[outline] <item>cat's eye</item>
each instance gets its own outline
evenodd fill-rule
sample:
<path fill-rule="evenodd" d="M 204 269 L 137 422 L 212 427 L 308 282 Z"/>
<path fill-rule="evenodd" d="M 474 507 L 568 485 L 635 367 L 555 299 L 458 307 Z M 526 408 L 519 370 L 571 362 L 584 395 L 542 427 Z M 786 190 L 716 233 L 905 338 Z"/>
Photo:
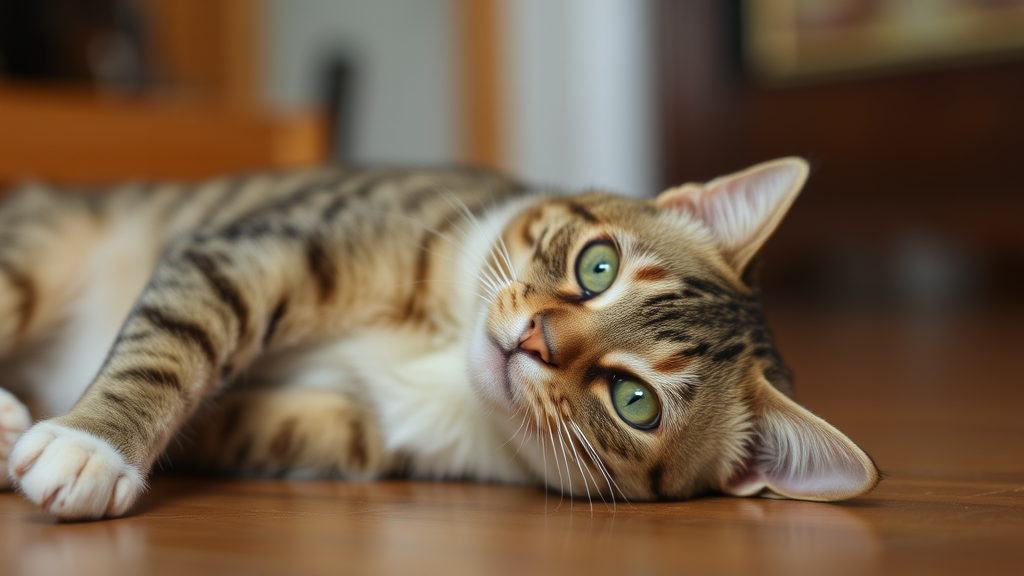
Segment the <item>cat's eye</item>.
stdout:
<path fill-rule="evenodd" d="M 612 402 L 619 416 L 626 422 L 632 426 L 641 429 L 652 429 L 658 424 L 661 411 L 660 401 L 651 389 L 645 384 L 634 379 L 626 377 L 617 377 L 612 380 L 611 389 Z"/>
<path fill-rule="evenodd" d="M 586 246 L 577 259 L 576 269 L 577 281 L 588 296 L 598 294 L 608 289 L 616 277 L 619 265 L 619 257 L 615 248 L 609 241 L 599 241 Z"/>

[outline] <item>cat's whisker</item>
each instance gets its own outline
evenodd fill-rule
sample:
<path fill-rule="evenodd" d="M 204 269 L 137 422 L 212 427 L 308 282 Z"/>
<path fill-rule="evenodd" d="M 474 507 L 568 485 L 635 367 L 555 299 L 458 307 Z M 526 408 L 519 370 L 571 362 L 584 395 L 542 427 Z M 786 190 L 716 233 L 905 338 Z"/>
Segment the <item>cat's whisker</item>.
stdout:
<path fill-rule="evenodd" d="M 615 493 L 615 488 L 611 479 L 610 474 L 606 467 L 583 432 L 570 416 L 569 424 L 584 449 L 604 479 L 605 485 L 609 491 L 609 496 L 611 499 L 612 511 L 615 512 L 617 508 Z M 607 507 L 608 502 L 601 491 L 597 490 L 599 495 Z M 588 465 L 588 471 L 596 486 L 598 486 L 596 479 L 590 471 L 590 467 Z"/>
<path fill-rule="evenodd" d="M 546 444 L 541 436 L 540 423 L 540 415 L 538 412 L 535 416 L 535 426 L 537 430 L 537 440 L 542 450 L 542 457 L 544 474 L 543 475 L 545 486 L 545 512 L 548 512 L 548 491 L 547 486 L 548 470 L 547 461 Z"/>
<path fill-rule="evenodd" d="M 444 196 L 454 207 L 462 212 L 467 220 L 474 225 L 478 232 L 485 236 L 489 235 L 480 224 L 479 220 L 465 204 L 465 203 L 449 190 L 443 188 L 441 191 Z M 498 266 L 498 272 L 500 276 L 507 283 L 513 283 L 504 270 L 504 266 Z M 489 254 L 494 255 L 496 244 L 492 241 L 490 244 Z M 502 235 L 491 226 L 491 233 L 496 235 L 500 241 Z M 506 261 L 505 263 L 511 271 L 510 262 Z M 489 260 L 486 265 L 490 266 Z"/>
<path fill-rule="evenodd" d="M 463 282 L 449 280 L 427 279 L 425 280 L 412 281 L 396 285 L 403 287 L 423 284 L 434 283 L 451 284 L 465 287 L 467 285 Z M 482 294 L 474 291 L 474 295 L 479 298 L 485 303 L 489 305 L 493 303 L 494 295 L 489 292 L 487 294 L 493 297 L 489 299 Z M 471 288 L 476 288 L 476 285 L 470 285 Z"/>
<path fill-rule="evenodd" d="M 500 245 L 501 254 L 514 281 L 518 282 L 518 278 L 514 267 L 511 260 L 511 257 L 503 237 L 502 231 L 498 230 L 497 233 L 497 238 Z M 492 187 L 488 187 L 488 190 L 491 200 L 492 207 L 496 202 L 494 196 Z M 493 223 L 491 223 L 492 230 L 494 228 Z"/>
<path fill-rule="evenodd" d="M 458 266 L 477 278 L 479 285 L 470 284 L 469 287 L 473 289 L 474 294 L 484 300 L 485 303 L 491 304 L 498 298 L 498 289 L 494 286 L 493 281 L 466 268 L 450 258 L 445 258 L 456 263 Z M 466 287 L 466 283 L 452 280 L 428 279 L 406 282 L 404 285 L 412 285 L 435 282 L 461 285 Z M 486 296 L 480 293 L 478 289 L 486 291 Z M 443 255 L 437 254 L 437 256 L 444 257 Z"/>
<path fill-rule="evenodd" d="M 442 258 L 451 262 L 464 271 L 480 280 L 489 291 L 493 301 L 496 297 L 500 289 L 500 284 L 496 282 L 491 278 L 485 275 L 485 271 L 481 270 L 474 270 L 467 267 L 461 262 L 444 254 L 431 250 L 421 245 L 421 249 L 432 255 Z"/>
<path fill-rule="evenodd" d="M 514 460 L 518 455 L 526 441 L 528 439 L 532 432 L 528 427 L 519 446 L 514 454 L 512 459 Z"/>
<path fill-rule="evenodd" d="M 459 242 L 451 238 L 447 235 L 417 219 L 405 215 L 383 210 L 375 210 L 368 208 L 364 208 L 363 212 L 371 212 L 400 219 L 418 225 L 426 231 L 451 244 L 465 255 L 471 258 L 478 258 L 484 261 L 485 265 L 490 266 L 487 258 L 476 249 L 473 254 L 467 250 L 464 242 Z M 458 261 L 449 257 L 427 249 L 429 253 L 446 259 L 456 264 L 465 271 L 475 276 L 479 277 L 480 271 L 475 271 L 468 268 L 463 265 Z M 459 227 L 446 218 L 451 225 L 464 235 L 466 233 Z M 495 288 L 500 287 L 503 283 L 491 280 Z"/>
<path fill-rule="evenodd" d="M 463 244 L 451 238 L 447 235 L 440 231 L 415 218 L 402 214 L 386 210 L 374 209 L 367 207 L 359 209 L 364 213 L 374 213 L 385 216 L 401 219 L 408 223 L 416 224 L 426 231 L 462 250 L 467 256 L 474 256 L 466 251 Z"/>
<path fill-rule="evenodd" d="M 557 451 L 554 440 L 554 436 L 551 429 L 550 420 L 551 419 L 545 418 L 549 437 L 552 448 L 552 455 L 555 460 L 556 470 L 559 476 L 560 500 L 557 510 L 561 505 L 564 498 L 564 486 L 560 464 L 558 460 Z"/>
<path fill-rule="evenodd" d="M 558 433 L 558 438 L 562 453 L 564 464 L 565 462 L 567 482 L 569 487 L 570 499 L 570 511 L 573 507 L 574 492 L 572 487 L 571 470 L 569 466 L 568 456 L 566 451 L 561 429 L 556 422 L 556 429 Z"/>
<path fill-rule="evenodd" d="M 613 509 L 615 504 L 614 497 L 614 492 L 617 488 L 622 498 L 628 505 L 632 506 L 625 494 L 615 481 L 607 467 L 603 462 L 596 450 L 582 431 L 577 423 L 570 417 L 570 424 L 575 427 L 579 436 L 585 447 L 599 467 L 608 484 L 610 493 L 613 499 Z"/>
<path fill-rule="evenodd" d="M 508 417 L 507 420 L 512 420 L 516 417 L 521 413 L 523 412 L 524 408 L 520 407 L 517 411 Z"/>
<path fill-rule="evenodd" d="M 439 186 L 435 186 L 443 198 L 454 208 L 458 211 L 463 219 L 467 220 L 476 225 L 478 232 L 485 236 L 488 236 L 479 226 L 475 221 L 475 217 L 453 193 Z M 492 267 L 487 256 L 476 249 L 476 244 L 473 244 L 475 255 L 483 260 L 486 266 L 497 276 L 497 271 Z M 462 235 L 467 236 L 466 230 L 451 220 L 448 216 L 444 216 L 445 221 Z"/>
<path fill-rule="evenodd" d="M 584 439 L 581 435 L 582 433 L 569 416 L 569 423 L 573 424 L 571 428 L 568 423 L 564 424 L 567 429 L 567 436 L 571 436 L 575 436 L 580 443 L 584 451 L 595 465 L 599 467 L 599 473 L 603 474 L 603 472 L 595 459 L 593 454 L 589 451 Z M 600 489 L 600 486 L 592 472 L 591 466 L 585 463 L 586 471 L 594 485 L 597 492 L 603 503 L 608 504 L 603 493 Z M 577 455 L 580 461 L 584 460 L 581 456 Z M 613 503 L 614 508 L 614 496 L 612 493 Z M 569 432 L 574 432 L 570 435 Z M 611 493 L 610 485 L 609 490 Z"/>
<path fill-rule="evenodd" d="M 513 435 L 504 443 L 500 447 L 502 448 L 506 445 L 510 443 L 519 433 L 522 429 L 526 422 L 526 420 L 529 414 L 525 414 L 521 423 L 519 427 Z M 510 420 L 518 415 L 523 412 L 523 408 L 520 408 L 516 413 L 509 418 Z"/>
<path fill-rule="evenodd" d="M 494 267 L 488 254 L 483 254 L 476 250 L 475 256 L 481 260 L 482 266 L 477 274 L 482 277 L 486 277 L 494 289 L 498 292 L 504 286 L 508 284 L 507 280 L 503 278 L 501 273 Z"/>
<path fill-rule="evenodd" d="M 612 500 L 612 506 L 613 512 L 616 511 L 616 503 L 614 493 L 614 489 L 608 473 L 603 463 L 575 421 L 570 416 L 569 422 L 575 434 L 592 460 L 598 468 L 605 481 L 606 486 L 608 487 L 610 496 Z M 596 480 L 591 473 L 591 477 L 595 482 L 597 486 Z M 600 491 L 603 502 L 607 503 Z"/>
<path fill-rule="evenodd" d="M 560 425 L 566 429 L 566 438 L 574 456 L 575 461 L 581 473 L 581 476 L 584 482 L 591 513 L 593 513 L 593 502 L 586 474 L 589 473 L 589 466 L 587 467 L 588 472 L 584 473 L 584 468 L 580 457 L 577 451 L 568 427 L 563 421 Z M 595 480 L 595 482 L 595 489 L 599 488 Z M 592 474 L 590 479 L 593 479 Z"/>
<path fill-rule="evenodd" d="M 504 239 L 502 231 L 498 230 L 496 234 L 497 243 L 495 245 L 499 255 L 503 260 L 513 281 L 518 283 L 518 277 L 514 266 L 513 265 L 510 254 Z"/>

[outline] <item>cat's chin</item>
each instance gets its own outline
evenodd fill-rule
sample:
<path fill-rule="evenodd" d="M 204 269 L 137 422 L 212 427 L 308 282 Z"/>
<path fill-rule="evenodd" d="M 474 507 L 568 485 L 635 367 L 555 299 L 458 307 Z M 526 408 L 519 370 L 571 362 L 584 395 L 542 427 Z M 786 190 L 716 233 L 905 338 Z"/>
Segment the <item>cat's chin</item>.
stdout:
<path fill-rule="evenodd" d="M 510 412 L 514 411 L 512 385 L 509 374 L 509 359 L 498 343 L 491 338 L 484 327 L 481 321 L 475 330 L 470 343 L 468 364 L 471 382 L 474 388 L 486 404 L 503 411 Z"/>

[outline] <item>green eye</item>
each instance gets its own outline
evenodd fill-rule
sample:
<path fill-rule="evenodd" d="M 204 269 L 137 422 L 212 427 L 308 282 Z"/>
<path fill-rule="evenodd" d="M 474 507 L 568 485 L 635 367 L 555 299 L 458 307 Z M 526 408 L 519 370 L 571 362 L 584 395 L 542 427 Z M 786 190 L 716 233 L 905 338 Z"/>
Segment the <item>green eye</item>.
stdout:
<path fill-rule="evenodd" d="M 638 381 L 625 378 L 615 378 L 612 383 L 611 390 L 612 402 L 619 416 L 630 425 L 642 429 L 649 429 L 655 427 L 658 423 L 661 410 L 658 398 L 648 386 Z"/>
<path fill-rule="evenodd" d="M 619 265 L 619 257 L 613 245 L 608 242 L 596 242 L 584 248 L 577 261 L 576 268 L 577 279 L 581 287 L 590 295 L 598 294 L 606 290 L 612 283 L 616 277 Z"/>

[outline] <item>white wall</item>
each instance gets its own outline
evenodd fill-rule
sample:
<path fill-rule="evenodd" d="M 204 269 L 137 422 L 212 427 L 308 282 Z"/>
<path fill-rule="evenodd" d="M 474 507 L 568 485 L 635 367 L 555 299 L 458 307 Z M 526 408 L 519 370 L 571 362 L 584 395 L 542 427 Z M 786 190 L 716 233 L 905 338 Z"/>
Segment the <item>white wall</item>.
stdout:
<path fill-rule="evenodd" d="M 325 58 L 333 53 L 346 53 L 358 67 L 353 106 L 354 114 L 352 160 L 360 162 L 397 163 L 441 163 L 454 161 L 459 151 L 458 97 L 458 73 L 453 55 L 456 48 L 454 9 L 452 0 L 264 0 L 264 91 L 270 104 L 278 108 L 295 108 L 318 103 Z"/>
<path fill-rule="evenodd" d="M 649 0 L 503 0 L 502 6 L 508 91 L 505 146 L 511 171 L 531 181 L 573 189 L 602 188 L 637 196 L 654 195 L 658 168 L 655 125 L 650 7 Z"/>
<path fill-rule="evenodd" d="M 532 183 L 571 189 L 602 188 L 639 196 L 654 194 L 657 170 L 650 44 L 649 0 L 500 0 L 506 113 L 503 120 L 508 171 Z M 271 104 L 286 108 L 315 103 L 324 57 L 333 52 L 348 53 L 359 67 L 355 103 L 353 161 L 405 163 L 444 163 L 458 160 L 460 148 L 457 4 L 454 0 L 265 0 L 265 90 Z"/>

